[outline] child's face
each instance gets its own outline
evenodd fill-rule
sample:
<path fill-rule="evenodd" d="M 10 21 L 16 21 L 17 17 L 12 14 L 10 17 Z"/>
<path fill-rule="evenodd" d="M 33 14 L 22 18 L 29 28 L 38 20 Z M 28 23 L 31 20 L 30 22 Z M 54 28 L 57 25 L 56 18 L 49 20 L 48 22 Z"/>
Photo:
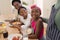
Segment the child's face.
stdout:
<path fill-rule="evenodd" d="M 28 16 L 27 15 L 27 10 L 23 8 L 21 8 L 20 11 L 20 15 L 24 17 Z"/>
<path fill-rule="evenodd" d="M 40 12 L 37 8 L 33 8 L 31 12 L 32 19 L 33 17 L 34 19 L 40 16 Z"/>

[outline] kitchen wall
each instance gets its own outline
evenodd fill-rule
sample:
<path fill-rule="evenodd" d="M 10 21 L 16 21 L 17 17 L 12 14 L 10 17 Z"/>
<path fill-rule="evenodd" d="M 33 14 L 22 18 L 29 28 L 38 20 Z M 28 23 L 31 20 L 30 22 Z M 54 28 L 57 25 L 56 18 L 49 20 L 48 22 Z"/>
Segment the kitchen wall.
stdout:
<path fill-rule="evenodd" d="M 48 18 L 49 18 L 51 10 L 52 5 L 56 3 L 58 1 L 56 0 L 43 0 L 43 17 Z"/>
<path fill-rule="evenodd" d="M 10 0 L 0 0 L 0 21 L 2 21 L 6 19 L 12 19 L 12 16 L 14 19 L 15 15 L 14 13 L 13 15 L 13 13 Z"/>
<path fill-rule="evenodd" d="M 0 0 L 0 13 L 2 14 L 6 14 L 11 13 L 11 5 L 9 4 L 11 4 L 9 0 Z"/>
<path fill-rule="evenodd" d="M 21 0 L 21 1 L 23 5 L 23 2 L 27 3 L 29 7 L 30 6 L 33 4 L 34 4 L 34 0 Z"/>

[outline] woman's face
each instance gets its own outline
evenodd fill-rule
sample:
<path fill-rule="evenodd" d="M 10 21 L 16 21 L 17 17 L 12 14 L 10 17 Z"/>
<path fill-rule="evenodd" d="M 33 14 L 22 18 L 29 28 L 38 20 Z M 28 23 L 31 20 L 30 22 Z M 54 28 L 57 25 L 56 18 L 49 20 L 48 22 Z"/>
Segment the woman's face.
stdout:
<path fill-rule="evenodd" d="M 14 2 L 13 5 L 16 9 L 20 9 L 18 8 L 22 5 L 18 2 Z"/>
<path fill-rule="evenodd" d="M 40 16 L 40 12 L 37 8 L 33 8 L 31 12 L 32 19 L 33 18 L 35 19 Z"/>
<path fill-rule="evenodd" d="M 28 16 L 27 15 L 27 10 L 23 8 L 21 8 L 20 11 L 20 15 L 24 17 Z"/>

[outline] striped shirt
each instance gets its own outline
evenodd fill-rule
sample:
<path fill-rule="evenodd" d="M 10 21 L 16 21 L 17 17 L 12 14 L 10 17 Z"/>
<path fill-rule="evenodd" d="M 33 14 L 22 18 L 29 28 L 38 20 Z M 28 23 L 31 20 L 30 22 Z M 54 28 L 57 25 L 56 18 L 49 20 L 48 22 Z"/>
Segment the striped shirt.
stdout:
<path fill-rule="evenodd" d="M 56 7 L 52 6 L 51 14 L 49 20 L 47 29 L 46 40 L 60 40 L 60 32 L 57 27 L 55 23 L 55 17 L 57 12 L 60 8 L 56 9 L 54 8 Z"/>

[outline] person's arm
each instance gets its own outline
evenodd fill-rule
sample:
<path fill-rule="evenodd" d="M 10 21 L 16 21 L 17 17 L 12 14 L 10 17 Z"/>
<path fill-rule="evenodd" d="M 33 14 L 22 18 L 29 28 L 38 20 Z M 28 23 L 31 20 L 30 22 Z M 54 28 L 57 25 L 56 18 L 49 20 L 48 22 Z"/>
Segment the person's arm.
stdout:
<path fill-rule="evenodd" d="M 42 20 L 44 23 L 48 23 L 48 19 L 47 18 L 43 18 L 42 16 Z"/>
<path fill-rule="evenodd" d="M 27 20 L 25 24 L 21 26 L 22 29 L 26 29 L 30 27 L 31 23 L 30 20 Z"/>
<path fill-rule="evenodd" d="M 20 30 L 20 26 L 22 25 L 14 25 L 14 27 Z"/>
<path fill-rule="evenodd" d="M 21 28 L 24 29 L 28 29 L 26 28 L 30 27 L 30 22 L 28 21 L 27 20 L 26 24 L 22 25 Z"/>
<path fill-rule="evenodd" d="M 43 25 L 42 21 L 39 19 L 36 24 L 36 30 L 35 34 L 28 35 L 29 38 L 32 39 L 38 39 L 39 37 L 40 30 L 42 29 Z"/>

